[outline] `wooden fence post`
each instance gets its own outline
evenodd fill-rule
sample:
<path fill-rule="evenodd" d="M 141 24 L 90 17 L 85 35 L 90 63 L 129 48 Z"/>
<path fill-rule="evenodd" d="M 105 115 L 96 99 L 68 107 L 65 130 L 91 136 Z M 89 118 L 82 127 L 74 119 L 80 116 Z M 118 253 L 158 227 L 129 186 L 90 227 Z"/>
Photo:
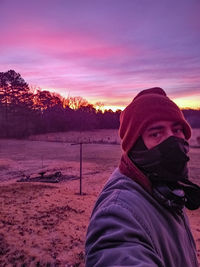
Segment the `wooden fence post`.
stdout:
<path fill-rule="evenodd" d="M 80 179 L 79 177 L 80 185 L 80 189 L 79 193 L 80 195 L 84 195 L 82 191 L 82 144 L 84 143 L 81 142 L 79 143 L 74 143 L 70 145 L 80 145 L 80 151 L 79 155 L 80 159 Z"/>

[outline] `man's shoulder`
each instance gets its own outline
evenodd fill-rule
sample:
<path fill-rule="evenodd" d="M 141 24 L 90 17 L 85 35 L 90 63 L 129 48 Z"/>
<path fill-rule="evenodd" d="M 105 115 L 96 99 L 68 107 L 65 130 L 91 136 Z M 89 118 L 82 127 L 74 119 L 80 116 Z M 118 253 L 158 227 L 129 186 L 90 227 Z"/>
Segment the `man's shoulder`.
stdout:
<path fill-rule="evenodd" d="M 107 182 L 99 196 L 95 206 L 95 209 L 103 208 L 107 208 L 110 206 L 116 205 L 129 209 L 140 209 L 140 207 L 149 205 L 149 200 L 152 200 L 152 196 L 146 191 L 137 183 L 130 178 L 124 175 L 120 172 L 118 168 L 112 173 L 112 174 Z"/>

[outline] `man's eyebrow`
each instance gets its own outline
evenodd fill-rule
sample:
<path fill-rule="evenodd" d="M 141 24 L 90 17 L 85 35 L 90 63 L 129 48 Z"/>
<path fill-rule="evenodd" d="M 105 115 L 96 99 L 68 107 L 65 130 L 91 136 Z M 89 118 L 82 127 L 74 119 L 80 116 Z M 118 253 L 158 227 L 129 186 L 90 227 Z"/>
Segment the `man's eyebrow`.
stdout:
<path fill-rule="evenodd" d="M 156 125 L 158 126 L 150 127 L 151 128 L 147 129 L 147 133 L 148 132 L 155 130 L 160 130 L 164 129 L 164 126 L 160 125 Z"/>
<path fill-rule="evenodd" d="M 176 126 L 181 126 L 183 125 L 179 122 L 174 122 L 176 123 L 173 123 L 172 127 L 173 125 L 173 127 Z"/>
<path fill-rule="evenodd" d="M 151 126 L 148 130 L 147 128 L 147 132 L 149 132 L 155 130 L 161 130 L 165 128 L 165 126 L 161 125 L 157 125 L 152 127 Z M 172 127 L 181 126 L 182 128 L 182 124 L 179 122 L 174 122 L 172 125 Z"/>

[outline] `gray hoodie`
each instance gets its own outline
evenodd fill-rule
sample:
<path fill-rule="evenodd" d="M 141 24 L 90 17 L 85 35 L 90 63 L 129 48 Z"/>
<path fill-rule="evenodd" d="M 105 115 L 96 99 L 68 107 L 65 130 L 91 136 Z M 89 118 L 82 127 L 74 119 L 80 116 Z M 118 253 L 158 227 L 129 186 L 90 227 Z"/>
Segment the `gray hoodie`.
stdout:
<path fill-rule="evenodd" d="M 90 221 L 88 229 L 85 247 L 86 247 L 86 267 L 127 266 L 148 267 L 198 267 L 195 245 L 190 229 L 187 217 L 184 210 L 182 214 L 177 214 L 170 211 L 157 202 L 154 198 L 139 185 L 130 178 L 122 174 L 117 168 L 108 181 L 100 195 L 95 205 Z"/>

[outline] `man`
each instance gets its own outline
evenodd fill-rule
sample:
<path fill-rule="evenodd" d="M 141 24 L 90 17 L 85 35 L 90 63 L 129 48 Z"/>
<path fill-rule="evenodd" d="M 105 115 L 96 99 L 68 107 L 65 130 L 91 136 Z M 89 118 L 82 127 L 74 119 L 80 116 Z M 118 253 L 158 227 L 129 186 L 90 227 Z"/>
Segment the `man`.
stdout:
<path fill-rule="evenodd" d="M 122 142 L 123 153 L 119 168 L 115 170 L 102 191 L 95 205 L 89 224 L 86 242 L 86 267 L 103 266 L 138 266 L 151 267 L 155 266 L 176 267 L 198 267 L 194 242 L 184 208 L 197 209 L 200 205 L 200 188 L 189 181 L 187 168 L 188 154 L 188 145 L 187 141 L 191 135 L 191 129 L 178 106 L 167 97 L 163 89 L 159 88 L 152 88 L 140 92 L 121 114 L 119 131 Z"/>

